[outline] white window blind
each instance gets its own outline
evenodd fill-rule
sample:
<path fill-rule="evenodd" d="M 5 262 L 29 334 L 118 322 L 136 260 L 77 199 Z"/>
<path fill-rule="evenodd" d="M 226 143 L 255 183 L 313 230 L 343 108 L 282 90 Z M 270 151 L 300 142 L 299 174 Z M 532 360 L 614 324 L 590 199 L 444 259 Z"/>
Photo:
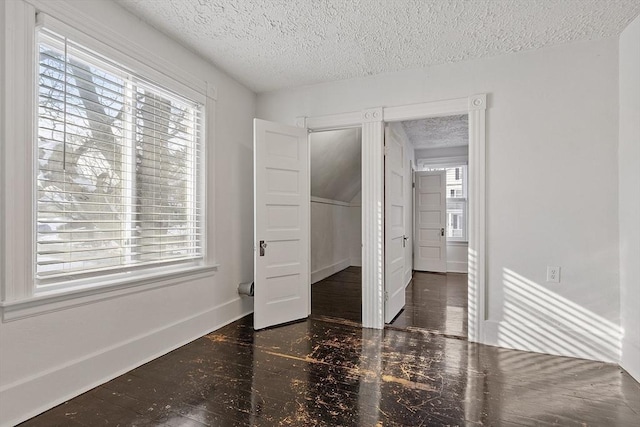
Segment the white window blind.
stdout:
<path fill-rule="evenodd" d="M 139 76 L 125 68 L 49 30 L 41 29 L 38 36 L 38 112 L 36 218 L 36 277 L 41 280 L 72 277 L 80 274 L 121 269 L 152 264 L 178 262 L 202 258 L 202 206 L 199 177 L 202 106 Z"/>

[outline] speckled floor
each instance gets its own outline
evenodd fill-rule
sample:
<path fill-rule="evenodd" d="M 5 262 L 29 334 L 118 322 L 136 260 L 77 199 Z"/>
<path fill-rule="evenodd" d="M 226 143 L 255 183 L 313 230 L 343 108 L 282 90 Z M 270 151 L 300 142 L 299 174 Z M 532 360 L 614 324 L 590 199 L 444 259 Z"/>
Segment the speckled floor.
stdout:
<path fill-rule="evenodd" d="M 467 338 L 467 315 L 468 275 L 455 273 L 439 274 L 435 273 L 413 272 L 413 279 L 406 289 L 406 303 L 402 312 L 392 321 L 391 326 L 401 328 L 418 328 L 442 334 Z"/>
<path fill-rule="evenodd" d="M 165 425 L 170 426 L 271 426 L 284 425 L 307 426 L 411 426 L 482 425 L 640 426 L 640 385 L 615 365 L 509 350 L 469 343 L 463 340 L 408 330 L 371 330 L 312 318 L 302 322 L 257 332 L 252 329 L 252 317 L 248 316 L 90 391 L 27 422 L 25 426 Z"/>
<path fill-rule="evenodd" d="M 463 338 L 467 338 L 467 274 L 449 273 L 445 274 L 414 272 L 412 280 L 406 289 L 406 303 L 404 308 L 389 325 L 394 328 L 427 330 L 431 332 Z M 312 315 L 318 317 L 343 319 L 360 324 L 362 318 L 361 289 L 361 267 L 350 267 L 312 285 Z"/>
<path fill-rule="evenodd" d="M 313 316 L 323 316 L 348 320 L 354 322 L 361 323 L 362 317 L 362 281 L 361 268 L 352 266 L 330 276 L 312 285 L 311 289 L 312 295 L 311 300 Z"/>

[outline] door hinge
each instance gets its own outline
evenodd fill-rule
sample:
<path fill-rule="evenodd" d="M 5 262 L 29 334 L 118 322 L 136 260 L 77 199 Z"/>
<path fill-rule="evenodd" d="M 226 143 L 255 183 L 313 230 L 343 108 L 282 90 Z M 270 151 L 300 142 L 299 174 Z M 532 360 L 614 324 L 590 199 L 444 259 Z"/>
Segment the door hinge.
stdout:
<path fill-rule="evenodd" d="M 385 291 L 384 294 L 384 300 L 387 301 L 389 300 L 389 295 L 387 291 Z"/>
<path fill-rule="evenodd" d="M 415 188 L 415 182 L 412 182 L 412 188 Z"/>

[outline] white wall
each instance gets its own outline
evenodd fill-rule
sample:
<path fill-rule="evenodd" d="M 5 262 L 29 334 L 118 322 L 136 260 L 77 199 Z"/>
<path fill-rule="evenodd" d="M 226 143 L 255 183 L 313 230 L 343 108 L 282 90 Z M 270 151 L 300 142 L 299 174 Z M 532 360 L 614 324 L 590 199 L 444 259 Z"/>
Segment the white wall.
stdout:
<path fill-rule="evenodd" d="M 619 162 L 619 210 L 621 309 L 622 328 L 624 332 L 621 365 L 640 382 L 640 210 L 640 18 L 636 18 L 621 34 L 619 49 L 620 60 L 619 64 L 620 70 L 619 86 L 620 100 L 620 125 L 618 158 Z"/>
<path fill-rule="evenodd" d="M 616 39 L 605 39 L 497 57 L 290 89 L 258 95 L 258 117 L 294 124 L 296 116 L 313 116 L 353 111 L 379 106 L 392 106 L 463 97 L 484 92 L 489 94 L 487 118 L 487 270 L 488 320 L 483 324 L 485 342 L 514 348 L 612 361 L 619 359 L 619 262 L 617 176 L 618 104 L 618 48 Z M 562 266 L 562 284 L 545 283 L 546 265 Z"/>
<path fill-rule="evenodd" d="M 311 133 L 309 138 L 310 150 L 310 184 L 312 196 L 339 201 L 348 202 L 360 191 L 362 184 L 361 152 L 362 138 L 360 128 L 352 128 Z"/>
<path fill-rule="evenodd" d="M 361 266 L 360 248 L 361 236 L 361 207 L 359 203 L 350 204 L 337 201 L 316 201 L 312 196 L 311 207 L 311 282 L 315 283 L 352 265 Z"/>
<path fill-rule="evenodd" d="M 109 27 L 169 61 L 178 64 L 197 78 L 214 83 L 218 91 L 216 123 L 208 149 L 215 149 L 215 164 L 209 165 L 219 186 L 208 186 L 208 196 L 215 206 L 215 240 L 207 243 L 217 252 L 218 272 L 195 280 L 172 280 L 164 287 L 13 321 L 0 323 L 0 425 L 12 425 L 44 410 L 252 311 L 252 301 L 239 299 L 236 290 L 238 283 L 251 280 L 253 276 L 252 257 L 252 119 L 254 115 L 255 97 L 253 93 L 182 47 L 143 23 L 112 2 L 75 2 L 69 3 L 77 14 L 86 14 L 86 22 L 92 25 Z M 64 9 L 48 1 L 53 15 Z M 3 38 L 0 59 L 10 61 L 5 56 Z M 7 3 L 1 2 L 0 10 L 4 11 Z"/>

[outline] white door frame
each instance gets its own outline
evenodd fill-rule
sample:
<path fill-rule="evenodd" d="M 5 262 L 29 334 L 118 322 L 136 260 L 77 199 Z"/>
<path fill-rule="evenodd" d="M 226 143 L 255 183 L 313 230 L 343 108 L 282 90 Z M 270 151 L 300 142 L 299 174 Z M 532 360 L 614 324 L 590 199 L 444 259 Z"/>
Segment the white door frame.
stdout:
<path fill-rule="evenodd" d="M 384 123 L 460 114 L 469 114 L 469 180 L 468 195 L 469 199 L 468 306 L 468 333 L 470 341 L 484 342 L 484 323 L 486 319 L 486 268 L 485 245 L 486 232 L 485 167 L 485 126 L 486 94 L 476 94 L 469 97 L 392 107 L 381 107 L 355 112 L 313 117 L 298 117 L 297 125 L 313 131 L 344 127 L 362 127 L 362 237 L 363 241 L 362 258 L 362 327 L 380 329 L 384 328 L 384 194 L 383 181 Z"/>

